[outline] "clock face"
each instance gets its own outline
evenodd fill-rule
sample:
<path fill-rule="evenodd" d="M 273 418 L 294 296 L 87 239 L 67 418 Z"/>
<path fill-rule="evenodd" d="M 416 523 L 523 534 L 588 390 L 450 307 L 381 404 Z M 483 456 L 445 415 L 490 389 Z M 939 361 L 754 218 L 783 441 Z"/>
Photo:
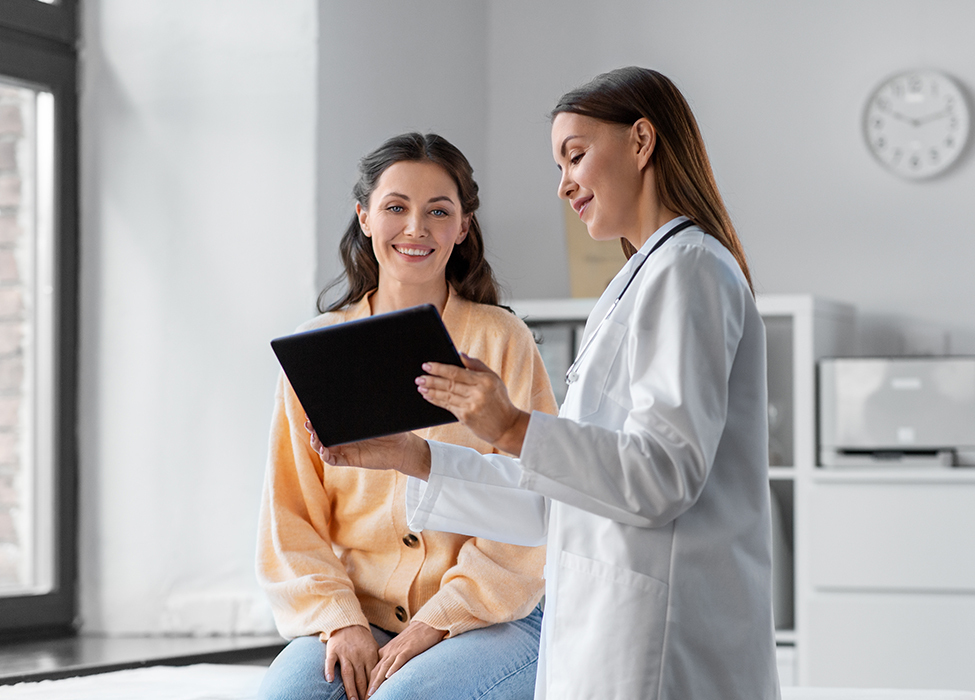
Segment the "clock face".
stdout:
<path fill-rule="evenodd" d="M 959 87 L 951 78 L 937 71 L 921 70 L 902 73 L 888 79 L 873 92 L 866 106 L 864 126 L 867 143 L 874 156 L 891 171 L 906 178 L 917 179 L 931 177 L 944 171 L 959 157 L 967 140 L 969 131 L 969 114 L 967 102 Z"/>

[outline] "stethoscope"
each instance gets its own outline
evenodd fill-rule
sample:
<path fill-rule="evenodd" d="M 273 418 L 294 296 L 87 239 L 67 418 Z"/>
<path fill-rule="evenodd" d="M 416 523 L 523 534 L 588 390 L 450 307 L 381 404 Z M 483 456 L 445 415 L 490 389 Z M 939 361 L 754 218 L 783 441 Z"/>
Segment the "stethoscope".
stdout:
<path fill-rule="evenodd" d="M 669 239 L 684 229 L 694 225 L 693 221 L 685 220 L 671 229 L 658 240 L 643 259 L 639 262 L 626 283 L 606 313 L 591 334 L 566 372 L 566 383 L 570 384 L 579 379 L 578 369 L 582 360 L 602 326 L 608 319 L 639 272 L 642 267 L 653 253 Z"/>

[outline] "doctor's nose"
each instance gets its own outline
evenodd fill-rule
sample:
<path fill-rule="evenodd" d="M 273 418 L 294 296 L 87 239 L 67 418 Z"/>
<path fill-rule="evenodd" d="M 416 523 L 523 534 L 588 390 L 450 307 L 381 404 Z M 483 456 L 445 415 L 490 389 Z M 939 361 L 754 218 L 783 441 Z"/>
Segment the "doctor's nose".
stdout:
<path fill-rule="evenodd" d="M 558 187 L 558 196 L 563 199 L 570 200 L 570 194 L 576 188 L 574 183 L 567 175 L 564 171 L 561 172 L 560 181 Z"/>

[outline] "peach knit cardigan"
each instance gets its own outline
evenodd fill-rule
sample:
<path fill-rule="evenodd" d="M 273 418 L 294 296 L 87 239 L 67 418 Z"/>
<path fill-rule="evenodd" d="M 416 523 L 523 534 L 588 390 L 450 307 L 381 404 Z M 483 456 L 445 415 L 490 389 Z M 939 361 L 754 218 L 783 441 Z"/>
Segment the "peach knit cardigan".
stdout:
<path fill-rule="evenodd" d="M 353 624 L 372 625 L 397 633 L 414 619 L 454 635 L 473 629 L 524 617 L 534 608 L 543 593 L 544 548 L 528 548 L 442 532 L 411 533 L 405 522 L 405 477 L 397 472 L 328 467 L 310 448 L 301 406 L 283 375 L 277 387 L 259 524 L 257 575 L 269 599 L 280 633 L 287 638 L 317 634 L 325 641 L 333 631 Z M 554 395 L 530 330 L 508 310 L 467 301 L 451 291 L 442 317 L 459 351 L 482 360 L 503 378 L 513 402 L 524 410 L 556 411 Z M 417 432 L 425 438 L 472 447 L 483 453 L 496 451 L 457 422 Z M 370 314 L 369 295 L 346 310 L 324 314 L 302 326 L 306 330 L 363 317 Z"/>

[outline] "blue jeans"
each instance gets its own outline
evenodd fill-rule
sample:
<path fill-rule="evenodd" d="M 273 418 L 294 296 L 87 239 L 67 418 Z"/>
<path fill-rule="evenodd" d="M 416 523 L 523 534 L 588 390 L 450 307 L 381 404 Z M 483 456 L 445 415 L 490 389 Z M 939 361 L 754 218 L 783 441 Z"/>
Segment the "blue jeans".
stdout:
<path fill-rule="evenodd" d="M 469 631 L 444 640 L 412 659 L 382 684 L 370 700 L 532 700 L 534 692 L 542 611 L 537 607 L 527 618 Z M 258 700 L 347 700 L 337 664 L 333 683 L 327 683 L 324 677 L 325 644 L 316 636 L 293 639 L 271 664 L 258 692 Z M 372 631 L 381 647 L 395 635 L 372 626 Z"/>

